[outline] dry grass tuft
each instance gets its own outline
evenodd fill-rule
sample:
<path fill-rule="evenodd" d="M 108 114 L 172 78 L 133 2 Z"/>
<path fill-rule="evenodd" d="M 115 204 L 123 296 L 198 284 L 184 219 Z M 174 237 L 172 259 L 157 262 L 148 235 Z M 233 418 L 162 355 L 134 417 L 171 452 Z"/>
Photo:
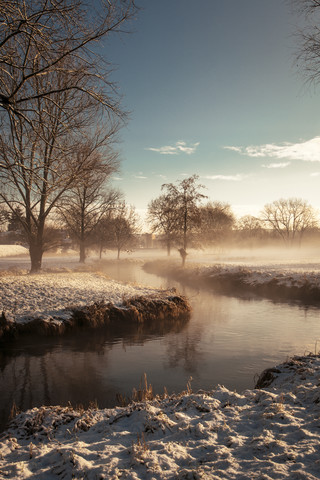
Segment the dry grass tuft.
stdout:
<path fill-rule="evenodd" d="M 153 392 L 153 388 L 151 384 L 148 384 L 147 377 L 146 373 L 144 373 L 141 379 L 140 384 L 138 390 L 134 388 L 132 394 L 132 401 L 136 402 L 152 400 L 156 397 L 155 396 Z"/>

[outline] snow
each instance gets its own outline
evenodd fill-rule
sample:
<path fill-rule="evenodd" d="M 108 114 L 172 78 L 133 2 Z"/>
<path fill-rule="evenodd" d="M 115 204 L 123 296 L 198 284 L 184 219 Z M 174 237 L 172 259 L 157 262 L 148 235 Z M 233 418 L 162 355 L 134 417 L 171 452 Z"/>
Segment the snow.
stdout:
<path fill-rule="evenodd" d="M 312 480 L 320 478 L 320 394 L 319 390 L 320 372 L 320 356 L 310 355 L 301 357 L 296 357 L 273 370 L 275 378 L 269 387 L 259 389 L 247 390 L 240 394 L 221 386 L 209 392 L 200 391 L 196 393 L 189 390 L 180 394 L 133 403 L 128 406 L 101 410 L 93 408 L 86 411 L 75 410 L 70 407 L 47 407 L 35 408 L 17 416 L 3 435 L 0 450 L 0 478 L 39 479 L 69 478 L 86 479 L 174 479 L 262 479 L 301 479 Z"/>
<path fill-rule="evenodd" d="M 298 267 L 292 267 L 274 266 L 266 265 L 258 267 L 248 265 L 246 266 L 217 264 L 213 266 L 206 266 L 200 267 L 198 271 L 200 275 L 204 275 L 213 277 L 222 275 L 239 276 L 249 285 L 261 285 L 271 282 L 277 282 L 278 285 L 283 285 L 289 287 L 295 286 L 298 287 L 302 287 L 308 283 L 311 286 L 320 287 L 320 273 L 319 266 L 314 266 L 314 268 L 307 271 L 301 265 Z"/>
<path fill-rule="evenodd" d="M 28 249 L 20 245 L 0 245 L 0 257 L 7 257 L 19 255 L 24 255 L 28 254 Z"/>
<path fill-rule="evenodd" d="M 0 277 L 0 307 L 8 317 L 13 319 L 17 322 L 24 322 L 34 318 L 66 320 L 72 316 L 70 307 L 74 306 L 79 307 L 89 305 L 99 301 L 111 302 L 117 305 L 122 304 L 124 299 L 140 295 L 147 295 L 157 292 L 152 288 L 123 284 L 110 279 L 104 275 L 97 273 L 68 271 L 60 273 L 43 273 L 36 275 L 19 275 L 7 274 Z"/>

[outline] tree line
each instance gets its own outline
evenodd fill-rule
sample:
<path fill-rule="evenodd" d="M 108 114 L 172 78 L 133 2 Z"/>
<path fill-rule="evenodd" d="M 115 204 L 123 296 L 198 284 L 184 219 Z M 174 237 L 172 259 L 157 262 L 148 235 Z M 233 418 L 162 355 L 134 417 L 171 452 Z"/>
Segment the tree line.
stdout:
<path fill-rule="evenodd" d="M 166 249 L 169 256 L 173 248 L 180 251 L 184 263 L 189 248 L 201 249 L 203 248 L 216 249 L 227 245 L 248 247 L 261 246 L 279 240 L 286 246 L 300 246 L 303 238 L 307 234 L 316 236 L 320 234 L 317 212 L 307 201 L 297 198 L 281 199 L 265 205 L 259 216 L 248 215 L 238 218 L 233 213 L 230 204 L 211 200 L 205 195 L 205 187 L 197 182 L 199 177 L 195 174 L 175 183 L 163 184 L 160 195 L 151 201 L 148 206 L 147 221 L 149 231 L 157 236 L 157 244 Z M 142 231 L 141 222 L 133 206 L 127 205 L 120 192 L 111 188 L 108 183 L 108 175 L 104 177 L 99 168 L 91 171 L 89 175 L 69 190 L 61 202 L 57 202 L 54 212 L 51 216 L 51 223 L 47 224 L 43 237 L 43 252 L 61 245 L 61 230 L 65 232 L 71 240 L 73 245 L 79 247 L 79 262 L 84 262 L 89 248 L 99 251 L 100 257 L 106 249 L 115 249 L 119 259 L 121 250 L 135 248 L 139 243 L 137 236 Z M 28 244 L 28 237 L 21 228 L 25 220 L 23 210 L 19 207 L 13 212 L 0 208 L 0 218 L 3 224 L 9 221 L 9 231 L 20 231 L 18 238 L 23 243 Z"/>
<path fill-rule="evenodd" d="M 230 244 L 250 246 L 266 243 L 271 240 L 279 238 L 287 246 L 300 246 L 303 238 L 308 233 L 317 233 L 319 225 L 318 215 L 315 209 L 305 200 L 298 198 L 280 199 L 264 206 L 259 216 L 247 215 L 237 219 L 228 203 L 207 200 L 207 196 L 203 194 L 204 186 L 197 183 L 198 176 L 194 175 L 174 184 L 163 184 L 162 189 L 163 193 L 158 197 L 150 202 L 148 209 L 148 218 L 152 231 L 160 234 L 169 256 L 173 245 L 186 251 L 189 246 L 196 248 L 220 246 L 229 242 Z"/>

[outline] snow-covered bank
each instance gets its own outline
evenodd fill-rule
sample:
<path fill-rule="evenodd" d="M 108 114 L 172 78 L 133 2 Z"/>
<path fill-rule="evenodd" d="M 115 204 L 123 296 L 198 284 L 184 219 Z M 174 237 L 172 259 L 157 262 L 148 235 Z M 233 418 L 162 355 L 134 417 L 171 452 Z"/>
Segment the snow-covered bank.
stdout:
<path fill-rule="evenodd" d="M 299 479 L 314 480 L 320 478 L 320 395 L 319 391 L 320 371 L 320 356 L 311 356 L 296 357 L 274 369 L 274 379 L 269 387 L 262 389 L 247 390 L 240 395 L 221 386 L 212 391 L 193 393 L 189 390 L 180 394 L 133 403 L 128 406 L 101 410 L 94 408 L 85 411 L 68 407 L 47 407 L 35 408 L 17 416 L 2 435 L 0 450 L 0 479 L 50 478 L 107 479 L 211 479 Z"/>
<path fill-rule="evenodd" d="M 29 253 L 27 248 L 20 245 L 0 245 L 0 258 L 13 256 L 22 255 L 28 255 L 28 253 Z"/>
<path fill-rule="evenodd" d="M 320 302 L 320 271 L 305 271 L 301 265 L 300 268 L 284 270 L 277 268 L 268 268 L 265 266 L 259 268 L 251 266 L 219 264 L 211 265 L 187 264 L 183 269 L 179 263 L 164 261 L 154 261 L 145 263 L 144 268 L 147 272 L 169 277 L 192 286 L 197 285 L 211 286 L 217 293 L 247 294 L 251 293 L 279 300 L 283 299 L 298 300 L 310 302 Z"/>
<path fill-rule="evenodd" d="M 60 273 L 43 273 L 36 275 L 3 275 L 0 279 L 0 302 L 2 313 L 0 320 L 0 336 L 16 336 L 23 333 L 60 334 L 79 325 L 100 326 L 113 320 L 131 320 L 139 322 L 152 319 L 160 318 L 164 315 L 175 317 L 187 313 L 190 309 L 186 300 L 171 291 L 163 291 L 145 287 L 122 284 L 107 278 L 104 274 L 83 272 L 70 272 Z"/>

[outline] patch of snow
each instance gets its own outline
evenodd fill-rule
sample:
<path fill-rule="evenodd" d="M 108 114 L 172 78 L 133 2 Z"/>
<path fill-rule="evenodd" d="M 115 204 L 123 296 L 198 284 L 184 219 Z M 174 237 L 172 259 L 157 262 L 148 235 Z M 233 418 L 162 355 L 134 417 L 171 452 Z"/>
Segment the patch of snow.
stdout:
<path fill-rule="evenodd" d="M 196 268 L 198 275 L 202 276 L 213 277 L 223 275 L 240 276 L 243 281 L 249 285 L 261 285 L 271 282 L 269 281 L 277 282 L 278 285 L 283 285 L 289 287 L 295 286 L 300 287 L 307 285 L 310 287 L 320 288 L 320 270 L 305 270 L 301 265 L 300 268 L 290 268 L 284 269 L 283 266 L 273 268 L 269 265 L 258 268 L 250 265 L 243 266 L 228 264 L 217 264 L 213 266 L 211 265 L 194 267 L 193 265 L 189 265 L 189 272 Z"/>

